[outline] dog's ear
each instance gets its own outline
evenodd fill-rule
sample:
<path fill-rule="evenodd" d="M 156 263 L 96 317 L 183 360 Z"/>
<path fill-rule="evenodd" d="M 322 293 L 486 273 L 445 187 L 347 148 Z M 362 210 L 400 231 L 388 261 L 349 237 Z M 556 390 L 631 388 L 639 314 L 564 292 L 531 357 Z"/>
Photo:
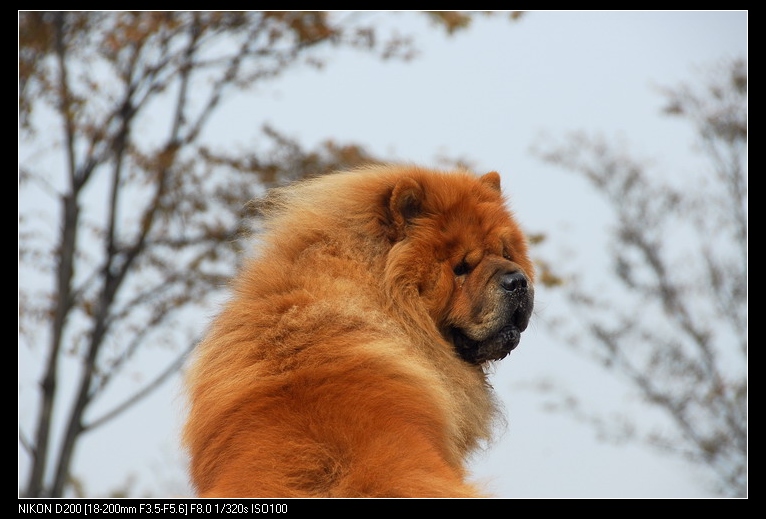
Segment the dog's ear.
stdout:
<path fill-rule="evenodd" d="M 400 241 L 406 234 L 406 228 L 412 221 L 416 217 L 421 213 L 424 196 L 424 192 L 422 186 L 415 180 L 411 178 L 403 178 L 398 180 L 392 190 L 388 201 L 389 229 L 389 237 L 394 241 Z"/>
<path fill-rule="evenodd" d="M 481 182 L 498 192 L 501 192 L 501 178 L 498 172 L 494 171 L 490 171 L 480 177 L 480 182 Z"/>

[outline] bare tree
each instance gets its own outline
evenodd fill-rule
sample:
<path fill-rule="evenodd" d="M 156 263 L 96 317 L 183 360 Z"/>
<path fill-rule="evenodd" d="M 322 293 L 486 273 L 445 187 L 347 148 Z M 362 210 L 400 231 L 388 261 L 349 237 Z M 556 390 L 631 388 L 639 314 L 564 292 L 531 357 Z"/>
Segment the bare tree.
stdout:
<path fill-rule="evenodd" d="M 628 380 L 648 404 L 662 411 L 673 427 L 660 431 L 646 428 L 627 417 L 619 425 L 594 416 L 571 399 L 566 399 L 566 408 L 589 420 L 614 438 L 641 438 L 656 447 L 710 469 L 716 491 L 728 496 L 747 497 L 747 62 L 737 58 L 717 67 L 699 83 L 661 91 L 667 100 L 665 113 L 692 123 L 700 138 L 691 171 L 662 176 L 615 144 L 601 138 L 575 134 L 565 142 L 537 152 L 545 160 L 582 175 L 608 203 L 617 218 L 610 235 L 613 265 L 608 293 L 595 293 L 574 276 L 562 286 L 570 301 L 568 325 L 576 326 L 570 345 L 579 345 L 605 368 Z"/>
<path fill-rule="evenodd" d="M 409 59 L 415 50 L 409 37 L 384 35 L 364 21 L 370 14 L 296 11 L 196 12 L 19 12 L 19 112 L 20 130 L 19 210 L 19 343 L 46 359 L 39 369 L 39 403 L 32 426 L 19 426 L 20 449 L 29 454 L 29 469 L 21 494 L 27 497 L 62 497 L 71 477 L 73 453 L 82 436 L 137 403 L 179 368 L 187 349 L 176 350 L 173 360 L 114 408 L 93 417 L 93 404 L 122 376 L 142 348 L 195 342 L 177 335 L 182 313 L 210 301 L 237 264 L 248 200 L 258 197 L 270 185 L 374 160 L 361 147 L 330 142 L 310 153 L 272 128 L 264 128 L 263 139 L 246 154 L 209 149 L 203 135 L 220 104 L 231 93 L 277 77 L 300 65 L 321 66 L 331 49 L 354 48 L 388 59 Z M 450 33 L 469 25 L 473 13 L 431 12 L 427 16 Z M 72 398 L 60 391 L 63 358 L 77 358 L 79 372 Z M 56 453 L 51 436 L 55 429 L 64 429 Z"/>

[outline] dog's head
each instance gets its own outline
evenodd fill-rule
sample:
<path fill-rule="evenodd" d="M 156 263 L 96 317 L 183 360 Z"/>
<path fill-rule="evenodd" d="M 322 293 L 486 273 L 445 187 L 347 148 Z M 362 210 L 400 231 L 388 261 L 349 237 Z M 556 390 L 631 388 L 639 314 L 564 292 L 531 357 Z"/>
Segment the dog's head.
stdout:
<path fill-rule="evenodd" d="M 504 358 L 519 344 L 521 333 L 526 329 L 533 310 L 534 294 L 534 269 L 528 256 L 526 240 L 519 226 L 507 208 L 500 190 L 500 176 L 492 171 L 480 178 L 468 174 L 448 175 L 441 178 L 411 176 L 400 181 L 392 192 L 389 205 L 397 242 L 392 248 L 390 265 L 406 266 L 407 271 L 397 272 L 399 279 L 408 278 L 406 285 L 417 287 L 417 296 L 425 305 L 445 339 L 452 343 L 457 354 L 468 363 L 477 364 Z"/>

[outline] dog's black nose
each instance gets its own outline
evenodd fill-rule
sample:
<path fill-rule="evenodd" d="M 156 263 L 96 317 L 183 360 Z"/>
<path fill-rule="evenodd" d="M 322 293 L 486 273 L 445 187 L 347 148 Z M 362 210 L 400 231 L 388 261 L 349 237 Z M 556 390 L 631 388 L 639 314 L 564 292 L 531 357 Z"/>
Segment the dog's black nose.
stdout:
<path fill-rule="evenodd" d="M 502 288 L 509 292 L 514 292 L 518 290 L 527 288 L 527 280 L 525 276 L 519 271 L 514 271 L 516 272 L 507 273 L 501 276 L 500 280 L 500 284 Z"/>

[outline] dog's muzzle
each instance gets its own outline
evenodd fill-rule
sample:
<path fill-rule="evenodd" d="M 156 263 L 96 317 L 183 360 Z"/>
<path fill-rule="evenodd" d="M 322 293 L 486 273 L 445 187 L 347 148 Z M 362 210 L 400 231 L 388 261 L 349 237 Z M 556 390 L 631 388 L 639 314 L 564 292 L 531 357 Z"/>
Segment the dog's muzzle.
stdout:
<path fill-rule="evenodd" d="M 520 341 L 521 334 L 527 327 L 532 313 L 534 300 L 534 288 L 523 273 L 517 270 L 500 275 L 497 282 L 499 292 L 497 296 L 500 300 L 498 306 L 498 311 L 502 313 L 495 330 L 491 330 L 487 337 L 481 340 L 473 340 L 462 330 L 455 328 L 452 332 L 452 341 L 460 357 L 472 364 L 480 364 L 490 361 L 501 360 L 517 347 Z"/>

